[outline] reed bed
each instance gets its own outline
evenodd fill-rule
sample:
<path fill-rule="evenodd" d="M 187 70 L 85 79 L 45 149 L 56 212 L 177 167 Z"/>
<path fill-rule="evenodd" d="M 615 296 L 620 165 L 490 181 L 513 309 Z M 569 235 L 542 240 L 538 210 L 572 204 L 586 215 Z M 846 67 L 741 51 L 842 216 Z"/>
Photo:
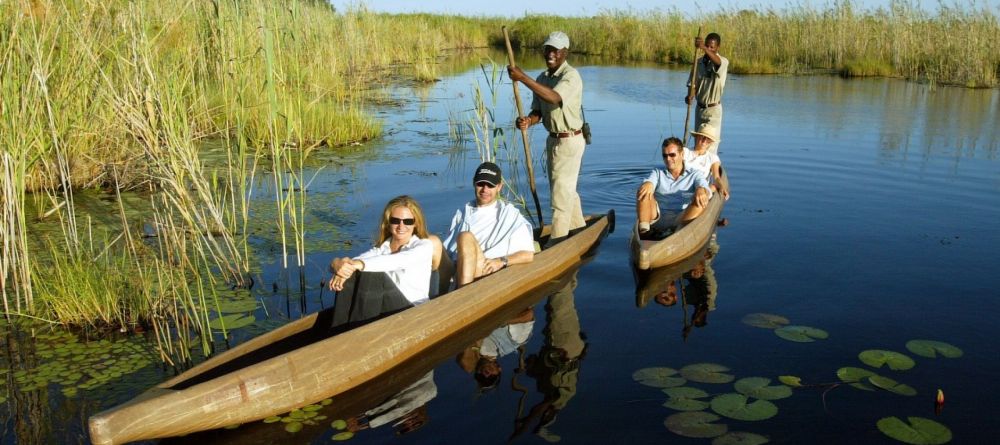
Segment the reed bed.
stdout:
<path fill-rule="evenodd" d="M 727 10 L 692 18 L 679 10 L 659 11 L 609 10 L 589 18 L 570 18 L 550 16 L 535 16 L 518 19 L 510 25 L 521 48 L 539 48 L 551 30 L 560 29 L 570 34 L 574 52 L 603 56 L 611 60 L 635 60 L 689 63 L 693 55 L 692 38 L 703 25 L 703 34 L 718 32 L 723 39 L 721 52 L 731 60 L 731 73 L 806 73 L 815 71 L 838 72 L 846 76 L 890 76 L 934 83 L 974 87 L 997 87 L 1000 74 L 1000 53 L 991 47 L 1000 37 L 1000 24 L 996 10 L 972 0 L 952 5 L 942 3 L 935 12 L 927 12 L 909 0 L 893 0 L 887 8 L 861 10 L 852 1 L 838 0 L 823 8 L 800 4 L 777 10 Z"/>

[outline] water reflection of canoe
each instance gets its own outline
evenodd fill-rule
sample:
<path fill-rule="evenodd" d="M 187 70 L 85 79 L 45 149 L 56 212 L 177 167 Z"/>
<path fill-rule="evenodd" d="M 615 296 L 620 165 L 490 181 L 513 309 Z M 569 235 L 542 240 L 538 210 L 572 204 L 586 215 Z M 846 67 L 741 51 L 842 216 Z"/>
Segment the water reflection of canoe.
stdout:
<path fill-rule="evenodd" d="M 643 270 L 671 265 L 688 258 L 704 246 L 715 229 L 718 218 L 724 205 L 725 201 L 719 193 L 715 193 L 711 199 L 705 211 L 699 217 L 662 240 L 639 240 L 638 227 L 637 223 L 633 225 L 631 238 L 629 242 L 632 261 L 637 268 Z M 724 173 L 721 180 L 728 181 Z"/>
<path fill-rule="evenodd" d="M 89 421 L 91 441 L 96 444 L 117 444 L 132 441 L 174 436 L 248 422 L 278 414 L 349 391 L 400 365 L 418 358 L 426 350 L 459 334 L 463 328 L 505 309 L 507 303 L 541 286 L 576 265 L 596 248 L 607 233 L 614 230 L 614 211 L 609 214 L 589 217 L 587 226 L 571 233 L 569 237 L 537 254 L 531 264 L 513 266 L 483 278 L 474 283 L 428 302 L 333 337 L 322 337 L 333 315 L 330 309 L 315 313 L 224 352 L 123 404 L 92 416 Z M 542 245 L 548 240 L 550 226 L 546 227 L 535 235 Z"/>
<path fill-rule="evenodd" d="M 677 280 L 696 266 L 705 259 L 705 253 L 708 249 L 708 242 L 690 256 L 675 263 L 667 266 L 644 270 L 633 268 L 633 274 L 636 284 L 636 306 L 641 308 L 646 306 L 656 295 L 666 291 L 670 282 Z"/>

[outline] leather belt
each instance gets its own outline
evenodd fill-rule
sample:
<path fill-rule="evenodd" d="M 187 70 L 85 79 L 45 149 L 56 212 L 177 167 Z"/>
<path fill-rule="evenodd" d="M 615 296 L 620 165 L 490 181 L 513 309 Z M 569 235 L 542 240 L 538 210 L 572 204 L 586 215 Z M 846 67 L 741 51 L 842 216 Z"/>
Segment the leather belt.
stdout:
<path fill-rule="evenodd" d="M 575 130 L 573 131 L 560 133 L 552 132 L 549 133 L 549 136 L 555 138 L 566 138 L 578 135 L 582 133 L 582 130 Z"/>
<path fill-rule="evenodd" d="M 697 105 L 699 109 L 704 109 L 714 107 L 722 104 L 721 103 L 721 102 L 710 104 L 706 104 L 708 105 L 699 102 Z"/>

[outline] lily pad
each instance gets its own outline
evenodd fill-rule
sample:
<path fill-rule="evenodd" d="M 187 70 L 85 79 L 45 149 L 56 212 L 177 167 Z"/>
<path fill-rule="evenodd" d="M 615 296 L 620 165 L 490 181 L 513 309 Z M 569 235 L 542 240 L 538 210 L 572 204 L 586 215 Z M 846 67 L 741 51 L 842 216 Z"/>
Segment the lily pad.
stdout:
<path fill-rule="evenodd" d="M 746 377 L 735 382 L 734 387 L 736 391 L 752 398 L 767 400 L 777 400 L 789 397 L 793 394 L 790 386 L 780 385 L 768 386 L 772 379 L 761 377 Z"/>
<path fill-rule="evenodd" d="M 670 431 L 681 436 L 695 438 L 710 438 L 719 436 L 726 433 L 728 426 L 724 424 L 719 424 L 711 423 L 721 419 L 717 415 L 702 411 L 692 411 L 673 414 L 665 419 L 664 424 Z"/>
<path fill-rule="evenodd" d="M 678 371 L 671 368 L 663 367 L 652 367 L 638 370 L 632 376 L 633 380 L 643 385 L 660 388 L 666 388 L 682 386 L 686 383 L 686 379 L 677 376 Z"/>
<path fill-rule="evenodd" d="M 338 419 L 331 422 L 331 427 L 337 430 L 343 430 L 347 428 L 347 422 L 342 419 Z"/>
<path fill-rule="evenodd" d="M 793 388 L 802 386 L 801 379 L 800 377 L 788 375 L 780 376 L 779 375 L 778 380 L 782 383 Z"/>
<path fill-rule="evenodd" d="M 919 356 L 930 358 L 936 358 L 938 354 L 946 358 L 957 358 L 963 356 L 963 351 L 957 347 L 947 343 L 933 340 L 912 340 L 906 343 L 906 348 L 911 352 Z"/>
<path fill-rule="evenodd" d="M 751 403 L 747 403 L 748 399 L 744 394 L 730 393 L 715 397 L 711 402 L 711 406 L 712 410 L 721 415 L 738 420 L 751 421 L 755 421 L 764 420 L 772 417 L 778 413 L 778 407 L 771 402 L 766 400 L 757 400 Z"/>
<path fill-rule="evenodd" d="M 217 310 L 223 313 L 242 313 L 251 312 L 257 309 L 258 305 L 257 301 L 253 300 L 245 301 L 234 300 L 232 301 L 220 301 Z"/>
<path fill-rule="evenodd" d="M 912 358 L 903 354 L 893 351 L 872 349 L 864 351 L 859 354 L 859 359 L 864 363 L 874 368 L 880 368 L 885 364 L 892 370 L 899 371 L 911 369 L 915 364 Z"/>
<path fill-rule="evenodd" d="M 350 431 L 343 431 L 332 436 L 330 440 L 339 441 L 343 441 L 348 440 L 354 437 L 354 433 Z"/>
<path fill-rule="evenodd" d="M 279 416 L 271 416 L 262 420 L 263 423 L 267 424 L 279 422 L 283 419 Z"/>
<path fill-rule="evenodd" d="M 770 442 L 768 437 L 753 433 L 745 432 L 731 431 L 712 440 L 712 445 L 761 445 Z"/>
<path fill-rule="evenodd" d="M 826 339 L 829 335 L 826 331 L 813 327 L 797 325 L 791 325 L 779 328 L 774 331 L 776 335 L 786 340 L 803 343 L 806 342 L 813 342 L 817 339 Z"/>
<path fill-rule="evenodd" d="M 210 328 L 216 330 L 222 330 L 224 325 L 226 330 L 233 330 L 248 326 L 252 324 L 256 321 L 254 317 L 241 314 L 229 314 L 209 321 Z"/>
<path fill-rule="evenodd" d="M 865 383 L 869 377 L 878 375 L 873 372 L 866 369 L 854 367 L 845 367 L 838 369 L 837 376 L 844 382 L 855 388 L 867 391 L 874 391 L 874 388 Z"/>
<path fill-rule="evenodd" d="M 662 406 L 680 411 L 700 411 L 709 408 L 709 402 L 697 399 L 708 397 L 708 393 L 700 389 L 689 387 L 675 387 L 662 390 L 670 397 Z"/>
<path fill-rule="evenodd" d="M 919 445 L 931 445 L 944 444 L 952 440 L 952 432 L 944 425 L 932 420 L 920 417 L 908 417 L 909 425 L 897 417 L 893 416 L 880 419 L 877 423 L 878 429 L 888 436 L 899 441 L 910 444 Z"/>
<path fill-rule="evenodd" d="M 918 393 L 915 389 L 907 385 L 899 383 L 890 378 L 877 375 L 868 377 L 868 381 L 875 386 L 889 391 L 898 394 L 906 396 L 914 396 Z"/>
<path fill-rule="evenodd" d="M 791 322 L 785 317 L 778 315 L 766 313 L 751 313 L 746 315 L 742 319 L 742 323 L 755 327 L 767 329 L 776 329 L 789 324 Z"/>
<path fill-rule="evenodd" d="M 683 377 L 694 382 L 705 383 L 711 383 L 722 384 L 731 382 L 736 378 L 732 375 L 724 373 L 730 369 L 722 365 L 710 363 L 700 363 L 686 366 L 680 369 L 680 373 Z"/>
<path fill-rule="evenodd" d="M 294 421 L 286 424 L 285 429 L 287 431 L 291 433 L 295 433 L 301 431 L 304 427 L 303 423 L 302 423 L 298 421 Z"/>

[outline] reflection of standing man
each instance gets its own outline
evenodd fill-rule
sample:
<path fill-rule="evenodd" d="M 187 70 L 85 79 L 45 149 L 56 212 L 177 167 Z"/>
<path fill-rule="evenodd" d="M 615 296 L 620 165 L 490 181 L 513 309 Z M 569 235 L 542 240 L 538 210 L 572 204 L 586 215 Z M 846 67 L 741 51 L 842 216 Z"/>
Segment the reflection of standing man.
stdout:
<path fill-rule="evenodd" d="M 695 50 L 702 50 L 705 54 L 699 61 L 697 68 L 697 78 L 695 84 L 695 96 L 688 95 L 685 99 L 685 103 L 690 104 L 693 99 L 697 99 L 694 128 L 700 128 L 703 123 L 708 122 L 721 132 L 722 124 L 722 96 L 727 76 L 729 61 L 718 53 L 722 38 L 716 33 L 709 33 L 704 40 L 700 36 L 695 38 Z M 713 143 L 710 149 L 713 153 L 718 151 L 718 143 Z M 688 86 L 691 86 L 692 80 L 689 74 Z"/>
<path fill-rule="evenodd" d="M 516 420 L 514 436 L 529 428 L 533 420 L 537 418 L 537 424 L 533 432 L 549 442 L 559 441 L 559 437 L 547 429 L 555 422 L 557 415 L 576 394 L 579 374 L 579 366 L 585 352 L 586 346 L 581 330 L 578 313 L 575 308 L 574 291 L 577 285 L 576 271 L 566 286 L 550 296 L 546 306 L 547 324 L 544 330 L 545 342 L 537 355 L 533 355 L 528 358 L 528 374 L 536 379 L 538 391 L 543 395 L 543 400 L 532 408 L 526 416 Z"/>
<path fill-rule="evenodd" d="M 517 117 L 516 126 L 522 129 L 541 122 L 549 133 L 546 143 L 547 159 L 551 192 L 552 220 L 552 238 L 564 237 L 571 230 L 585 225 L 580 199 L 577 190 L 578 176 L 586 143 L 583 136 L 582 100 L 583 82 L 577 70 L 565 62 L 569 52 L 569 38 L 565 33 L 556 31 L 550 34 L 543 47 L 543 55 L 547 68 L 534 81 L 519 68 L 508 66 L 508 74 L 513 81 L 521 82 L 534 92 L 530 113 L 525 118 Z"/>

